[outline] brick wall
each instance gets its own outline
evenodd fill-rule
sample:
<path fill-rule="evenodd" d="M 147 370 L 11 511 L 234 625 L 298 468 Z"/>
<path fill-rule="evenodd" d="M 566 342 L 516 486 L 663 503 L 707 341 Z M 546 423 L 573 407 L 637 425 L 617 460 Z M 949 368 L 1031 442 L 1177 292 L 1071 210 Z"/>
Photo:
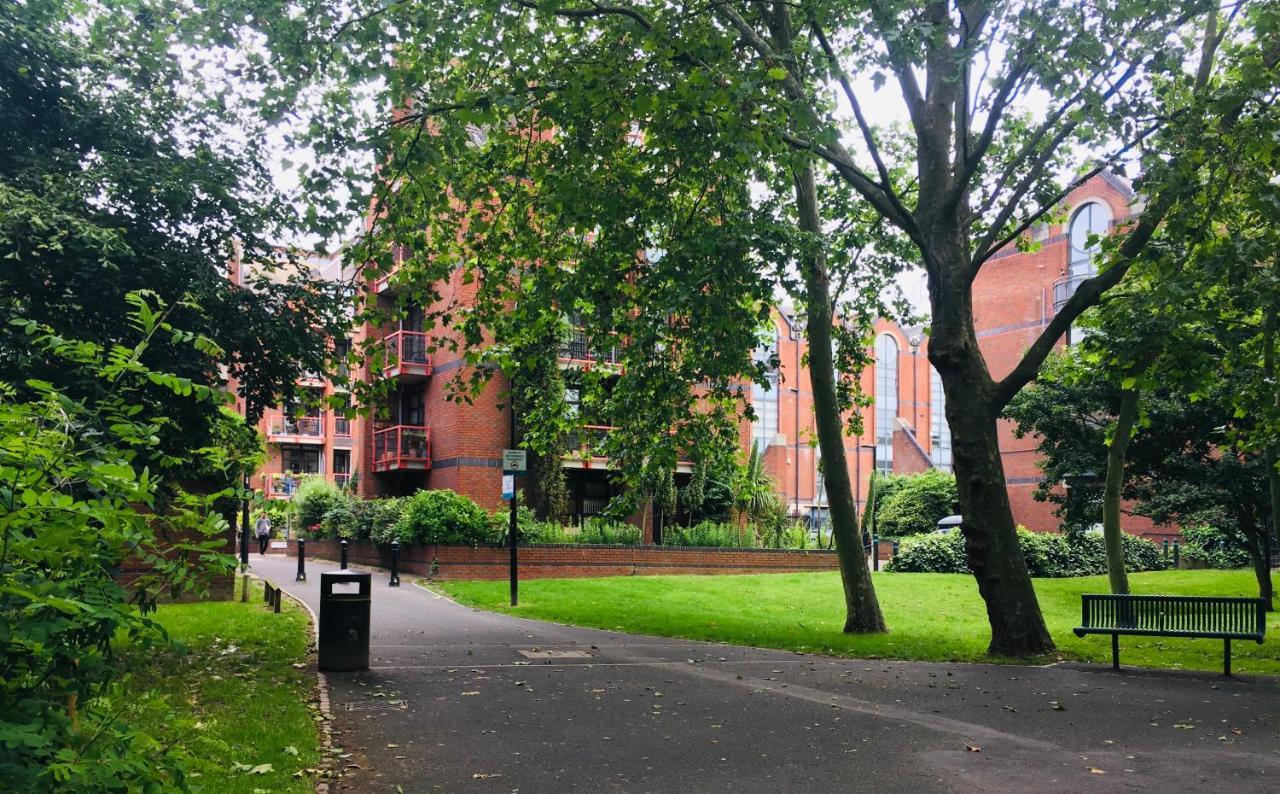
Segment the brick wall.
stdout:
<path fill-rule="evenodd" d="M 745 549 L 706 549 L 646 546 L 604 546 L 549 545 L 520 547 L 519 568 L 521 578 L 567 578 L 629 575 L 771 573 L 837 570 L 838 562 L 835 552 Z M 438 579 L 505 579 L 508 575 L 509 551 L 506 547 L 409 546 L 401 547 L 399 565 L 401 572 L 425 576 L 431 574 L 432 561 L 438 561 Z M 386 568 L 390 566 L 390 549 L 365 542 L 356 542 L 349 545 L 348 563 Z M 306 543 L 307 560 L 317 558 L 327 561 L 316 567 L 323 569 L 330 567 L 326 562 L 339 559 L 339 543 L 331 540 L 311 540 Z M 289 554 L 296 557 L 296 544 L 290 541 Z"/>

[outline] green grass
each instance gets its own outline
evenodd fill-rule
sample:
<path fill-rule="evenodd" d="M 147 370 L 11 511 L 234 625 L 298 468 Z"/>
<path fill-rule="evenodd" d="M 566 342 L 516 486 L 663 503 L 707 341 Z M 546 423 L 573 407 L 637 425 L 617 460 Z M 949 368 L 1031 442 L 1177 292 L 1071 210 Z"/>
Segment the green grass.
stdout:
<path fill-rule="evenodd" d="M 984 606 L 971 575 L 875 573 L 874 581 L 890 632 L 882 635 L 843 635 L 843 603 L 839 574 L 825 573 L 706 576 L 642 576 L 584 579 L 544 579 L 521 582 L 519 608 L 508 607 L 506 581 L 457 581 L 438 584 L 447 594 L 464 604 L 531 618 L 613 630 L 845 656 L 945 661 L 984 661 L 989 632 Z M 1044 615 L 1062 658 L 1110 663 L 1110 637 L 1104 636 L 1075 637 L 1071 630 L 1080 623 L 1080 593 L 1109 591 L 1105 576 L 1034 581 Z M 1222 641 L 1121 637 L 1123 665 L 1221 671 Z M 1256 596 L 1256 581 L 1249 571 L 1165 571 L 1129 575 L 1133 593 Z M 1233 641 L 1233 672 L 1280 674 L 1280 617 L 1270 616 L 1267 643 Z"/>
<path fill-rule="evenodd" d="M 262 602 L 262 583 L 253 582 L 248 603 L 240 603 L 238 578 L 236 601 L 161 605 L 155 616 L 178 644 L 177 648 L 158 651 L 124 650 L 132 677 L 129 684 L 138 704 L 129 721 L 172 747 L 184 759 L 193 791 L 222 794 L 313 791 L 320 757 L 319 736 L 313 704 L 315 674 L 293 665 L 305 665 L 311 632 L 307 613 L 287 598 L 280 614 L 272 614 Z"/>

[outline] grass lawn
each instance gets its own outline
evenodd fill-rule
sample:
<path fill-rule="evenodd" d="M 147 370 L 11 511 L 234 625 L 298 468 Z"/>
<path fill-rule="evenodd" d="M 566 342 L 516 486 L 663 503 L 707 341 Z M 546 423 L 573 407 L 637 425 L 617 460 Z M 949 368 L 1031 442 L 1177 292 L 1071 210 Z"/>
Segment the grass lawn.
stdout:
<path fill-rule="evenodd" d="M 311 632 L 307 613 L 286 597 L 279 615 L 271 613 L 262 602 L 262 583 L 254 581 L 248 604 L 239 603 L 239 576 L 235 601 L 161 605 L 155 616 L 180 646 L 174 650 L 145 653 L 124 649 L 132 675 L 129 685 L 137 696 L 137 713 L 129 720 L 173 748 L 185 758 L 193 791 L 226 794 L 264 792 L 312 792 L 315 786 L 314 770 L 320 759 L 319 736 L 313 704 L 314 674 L 294 665 L 305 665 Z"/>
<path fill-rule="evenodd" d="M 942 661 L 988 661 L 984 652 L 990 636 L 984 608 L 971 575 L 876 573 L 873 580 L 890 630 L 888 634 L 864 636 L 842 635 L 843 605 L 840 578 L 837 572 L 708 576 L 639 576 L 585 579 L 543 579 L 521 582 L 519 608 L 509 608 L 507 581 L 449 581 L 437 585 L 461 603 L 520 616 L 613 630 L 836 655 Z M 1101 634 L 1078 639 L 1070 630 L 1080 623 L 1080 593 L 1108 593 L 1106 576 L 1034 581 L 1042 609 L 1062 658 L 1110 664 L 1110 637 Z M 1122 665 L 1221 671 L 1221 640 L 1182 640 L 1169 638 L 1121 637 Z M 1130 574 L 1132 592 L 1146 594 L 1256 596 L 1256 581 L 1250 571 L 1170 571 Z M 1267 643 L 1233 641 L 1233 672 L 1280 674 L 1280 612 L 1270 618 Z"/>

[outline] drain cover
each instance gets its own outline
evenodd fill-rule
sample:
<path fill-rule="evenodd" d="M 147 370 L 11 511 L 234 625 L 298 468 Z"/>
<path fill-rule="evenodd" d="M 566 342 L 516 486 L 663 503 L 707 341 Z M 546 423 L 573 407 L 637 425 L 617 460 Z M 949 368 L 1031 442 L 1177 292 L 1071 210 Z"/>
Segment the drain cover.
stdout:
<path fill-rule="evenodd" d="M 529 659 L 588 659 L 592 658 L 589 652 L 577 650 L 520 650 L 517 652 Z"/>
<path fill-rule="evenodd" d="M 346 711 L 379 711 L 402 710 L 407 709 L 407 701 L 401 700 L 380 700 L 361 701 L 351 702 L 346 704 Z"/>

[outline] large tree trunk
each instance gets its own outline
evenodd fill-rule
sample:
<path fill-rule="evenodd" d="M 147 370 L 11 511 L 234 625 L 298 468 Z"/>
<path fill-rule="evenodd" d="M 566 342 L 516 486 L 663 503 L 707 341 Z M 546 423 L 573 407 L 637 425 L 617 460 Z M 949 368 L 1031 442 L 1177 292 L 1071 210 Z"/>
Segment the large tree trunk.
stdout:
<path fill-rule="evenodd" d="M 973 410 L 973 404 L 959 408 L 948 389 L 947 412 L 953 440 L 953 465 L 962 512 L 966 555 L 986 605 L 992 635 L 987 653 L 998 656 L 1023 657 L 1051 653 L 1055 647 L 1043 619 L 1031 579 L 1019 544 L 1008 498 L 993 412 L 985 414 Z"/>
<path fill-rule="evenodd" d="M 1109 580 L 1112 594 L 1126 594 L 1130 592 L 1125 566 L 1121 520 L 1121 496 L 1127 452 L 1139 403 L 1139 392 L 1136 388 L 1123 390 L 1112 441 L 1109 449 L 1103 499 L 1103 531 Z"/>
<path fill-rule="evenodd" d="M 838 404 L 832 349 L 832 314 L 829 278 L 823 251 L 817 246 L 801 263 L 805 283 L 808 318 L 806 331 L 809 348 L 809 365 L 817 433 L 835 543 L 841 570 L 846 606 L 845 633 L 882 632 L 886 630 L 859 536 L 857 509 L 850 482 L 844 447 L 843 421 Z M 795 185 L 800 228 L 818 238 L 822 234 L 812 167 L 807 164 L 796 170 Z"/>
<path fill-rule="evenodd" d="M 1015 657 L 1041 656 L 1054 650 L 1018 540 L 1006 486 L 997 433 L 997 419 L 1005 404 L 989 372 L 975 333 L 972 309 L 972 281 L 969 274 L 966 238 L 958 217 L 950 215 L 921 220 L 935 230 L 923 246 L 933 252 L 928 281 L 932 312 L 928 357 L 942 380 L 947 417 L 953 441 L 953 465 L 963 520 L 966 556 L 986 606 L 991 635 L 988 654 Z"/>

